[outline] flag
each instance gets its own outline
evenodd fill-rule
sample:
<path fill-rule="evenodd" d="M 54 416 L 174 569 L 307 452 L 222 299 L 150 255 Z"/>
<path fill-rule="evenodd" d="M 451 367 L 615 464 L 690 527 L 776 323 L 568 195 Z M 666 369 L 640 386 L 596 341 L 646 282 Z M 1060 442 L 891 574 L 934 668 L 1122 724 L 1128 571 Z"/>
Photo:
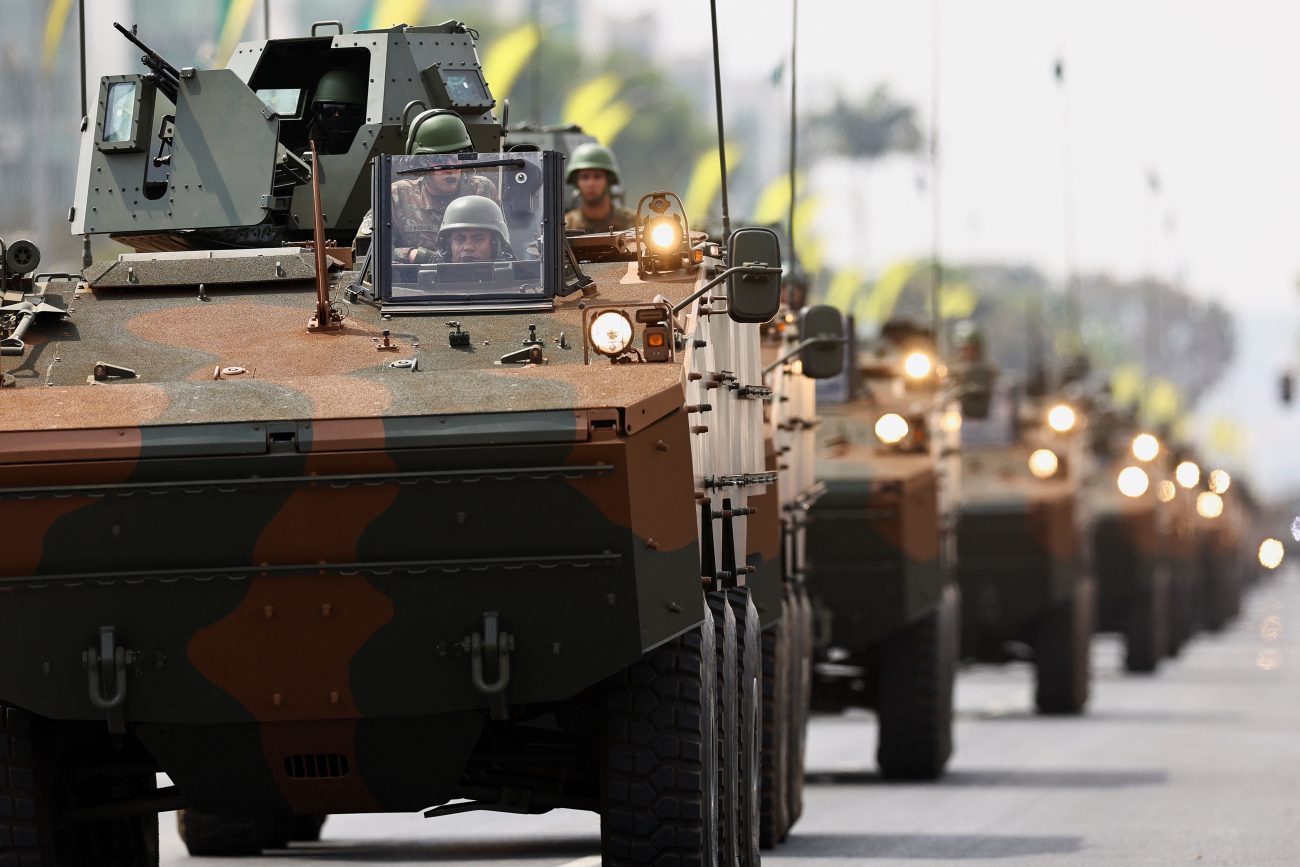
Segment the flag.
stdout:
<path fill-rule="evenodd" d="M 700 156 L 697 160 L 683 200 L 683 205 L 689 218 L 702 221 L 711 208 L 721 189 L 720 152 L 716 147 L 710 149 Z M 738 146 L 728 145 L 726 154 L 729 171 L 733 169 L 742 155 Z"/>
<path fill-rule="evenodd" d="M 218 67 L 225 67 L 243 36 L 256 4 L 257 0 L 226 0 L 223 21 L 218 41 L 218 45 L 213 64 Z"/>
<path fill-rule="evenodd" d="M 384 29 L 400 24 L 418 25 L 422 23 L 427 0 L 374 0 L 363 29 Z"/>
<path fill-rule="evenodd" d="M 621 81 L 613 73 L 605 73 L 575 88 L 570 94 L 565 104 L 562 115 L 564 123 L 581 125 L 585 128 L 615 99 L 622 87 Z"/>

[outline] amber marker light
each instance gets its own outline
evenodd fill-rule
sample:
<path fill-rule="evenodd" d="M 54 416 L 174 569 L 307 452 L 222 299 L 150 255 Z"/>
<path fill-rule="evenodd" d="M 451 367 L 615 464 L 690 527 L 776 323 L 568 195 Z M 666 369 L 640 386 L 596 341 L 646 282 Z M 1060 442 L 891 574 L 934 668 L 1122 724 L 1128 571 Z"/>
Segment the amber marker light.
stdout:
<path fill-rule="evenodd" d="M 898 443 L 907 436 L 909 429 L 908 422 L 900 415 L 896 413 L 886 413 L 877 420 L 874 427 L 875 434 L 883 443 L 891 445 Z"/>
<path fill-rule="evenodd" d="M 1220 495 L 1211 491 L 1205 491 L 1198 494 L 1196 506 L 1198 514 L 1202 517 L 1209 519 L 1214 519 L 1218 517 L 1222 514 L 1224 507 L 1223 501 Z"/>
<path fill-rule="evenodd" d="M 1118 488 L 1123 495 L 1132 498 L 1140 497 L 1147 491 L 1150 483 L 1147 473 L 1139 467 L 1129 466 L 1120 472 L 1117 479 Z"/>
<path fill-rule="evenodd" d="M 1073 429 L 1077 422 L 1077 415 L 1073 408 L 1063 403 L 1054 406 L 1048 411 L 1047 421 L 1050 428 L 1059 433 L 1064 433 Z"/>
<path fill-rule="evenodd" d="M 1049 449 L 1036 449 L 1029 457 L 1028 464 L 1030 471 L 1037 479 L 1048 479 L 1055 475 L 1059 467 L 1059 460 L 1057 455 Z"/>
<path fill-rule="evenodd" d="M 1185 488 L 1193 488 L 1200 482 L 1200 469 L 1198 465 L 1191 461 L 1184 461 L 1179 463 L 1175 470 L 1175 478 L 1178 484 Z"/>
<path fill-rule="evenodd" d="M 1160 449 L 1159 441 L 1152 434 L 1142 433 L 1135 437 L 1132 443 L 1132 454 L 1139 460 L 1146 462 L 1152 461 L 1158 456 Z"/>
<path fill-rule="evenodd" d="M 1270 538 L 1263 541 L 1259 546 L 1258 557 L 1260 564 L 1267 569 L 1272 570 L 1281 565 L 1285 554 L 1283 543 L 1275 538 Z"/>

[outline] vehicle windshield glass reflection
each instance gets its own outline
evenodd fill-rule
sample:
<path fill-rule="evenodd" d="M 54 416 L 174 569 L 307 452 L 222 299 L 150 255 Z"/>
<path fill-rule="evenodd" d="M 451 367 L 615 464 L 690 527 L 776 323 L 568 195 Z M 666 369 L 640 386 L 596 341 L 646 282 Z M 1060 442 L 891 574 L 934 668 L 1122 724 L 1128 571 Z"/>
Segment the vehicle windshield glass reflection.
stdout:
<path fill-rule="evenodd" d="M 541 154 L 518 154 L 505 159 L 489 154 L 473 156 L 450 154 L 394 157 L 388 191 L 390 211 L 385 253 L 391 261 L 389 301 L 407 303 L 435 302 L 472 304 L 549 299 L 543 284 L 543 252 L 542 235 L 543 203 Z"/>

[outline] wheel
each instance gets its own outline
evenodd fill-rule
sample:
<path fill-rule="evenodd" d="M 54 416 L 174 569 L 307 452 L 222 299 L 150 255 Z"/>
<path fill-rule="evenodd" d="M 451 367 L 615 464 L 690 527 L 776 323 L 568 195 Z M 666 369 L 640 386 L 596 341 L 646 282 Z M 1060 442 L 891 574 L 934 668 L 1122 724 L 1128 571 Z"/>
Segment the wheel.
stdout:
<path fill-rule="evenodd" d="M 739 856 L 739 821 L 740 757 L 737 736 L 739 725 L 739 648 L 736 617 L 724 590 L 707 593 L 707 602 L 714 619 L 717 690 L 717 716 L 719 725 L 717 747 L 719 783 L 719 823 L 721 835 L 720 862 L 727 865 L 737 864 Z"/>
<path fill-rule="evenodd" d="M 727 596 L 735 616 L 737 631 L 739 673 L 738 682 L 737 721 L 738 783 L 734 805 L 737 819 L 737 860 L 740 867 L 760 864 L 760 832 L 761 826 L 760 799 L 762 724 L 761 690 L 762 660 L 760 648 L 761 630 L 758 612 L 747 587 L 727 591 Z"/>
<path fill-rule="evenodd" d="M 927 780 L 941 776 L 952 753 L 953 697 L 958 650 L 960 610 L 959 592 L 953 584 L 944 589 L 936 609 L 886 641 L 882 647 L 876 706 L 879 725 L 877 760 L 883 776 L 892 779 Z"/>
<path fill-rule="evenodd" d="M 1135 596 L 1126 615 L 1125 635 L 1125 669 L 1134 673 L 1154 673 L 1170 644 L 1167 575 L 1157 574 L 1146 588 Z"/>
<path fill-rule="evenodd" d="M 51 723 L 17 708 L 0 704 L 0 864 L 88 867 L 153 867 L 159 863 L 157 814 L 67 822 L 57 822 L 57 816 L 65 810 L 120 799 L 147 796 L 155 787 L 154 774 L 137 771 L 112 773 L 113 761 L 120 757 L 93 728 L 87 738 L 58 738 Z"/>
<path fill-rule="evenodd" d="M 673 863 L 685 867 L 717 867 L 719 846 L 717 748 L 718 735 L 715 630 L 712 612 L 705 606 L 702 625 L 657 648 L 607 682 L 605 689 L 605 716 L 602 740 L 600 803 L 602 863 L 608 867 Z"/>
<path fill-rule="evenodd" d="M 1037 671 L 1036 704 L 1040 714 L 1076 714 L 1082 711 L 1088 700 L 1090 675 L 1090 646 L 1095 608 L 1095 590 L 1091 578 L 1078 581 L 1071 599 L 1060 605 L 1040 619 L 1034 647 Z"/>
<path fill-rule="evenodd" d="M 314 816 L 295 816 L 288 819 L 289 825 L 288 840 L 294 842 L 318 842 L 321 837 L 322 828 L 328 816 L 322 815 Z"/>
<path fill-rule="evenodd" d="M 1167 655 L 1172 658 L 1178 656 L 1183 647 L 1193 634 L 1193 615 L 1188 583 L 1184 574 L 1174 572 L 1169 583 L 1166 607 L 1168 614 L 1168 640 Z"/>
<path fill-rule="evenodd" d="M 763 848 L 771 848 L 786 838 L 789 824 L 786 801 L 788 793 L 789 730 L 791 709 L 789 698 L 789 675 L 791 607 L 788 598 L 781 601 L 781 623 L 762 631 L 761 638 L 762 672 L 762 760 L 760 795 L 760 843 Z"/>
<path fill-rule="evenodd" d="M 289 838 L 289 825 L 291 820 L 284 817 L 262 816 L 227 816 L 184 808 L 177 813 L 178 832 L 190 856 L 243 857 L 260 855 L 265 848 L 286 848 Z"/>
<path fill-rule="evenodd" d="M 792 620 L 790 668 L 792 673 L 790 699 L 791 703 L 787 800 L 789 827 L 793 827 L 802 814 L 805 773 L 806 736 L 811 698 L 813 637 L 811 604 L 805 589 L 801 586 L 791 590 Z"/>

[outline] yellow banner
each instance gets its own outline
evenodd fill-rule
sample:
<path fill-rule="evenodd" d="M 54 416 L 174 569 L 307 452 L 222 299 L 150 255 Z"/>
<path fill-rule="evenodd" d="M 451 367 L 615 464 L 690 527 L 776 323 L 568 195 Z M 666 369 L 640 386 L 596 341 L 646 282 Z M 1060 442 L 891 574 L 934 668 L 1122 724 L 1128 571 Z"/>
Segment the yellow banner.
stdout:
<path fill-rule="evenodd" d="M 621 80 L 610 72 L 597 77 L 574 89 L 567 100 L 563 112 L 563 123 L 580 125 L 585 129 L 605 110 L 618 94 L 622 87 Z"/>
<path fill-rule="evenodd" d="M 531 23 L 515 29 L 498 40 L 493 41 L 484 58 L 484 71 L 490 88 L 498 100 L 506 98 L 522 72 L 532 58 L 540 42 L 540 30 Z"/>
<path fill-rule="evenodd" d="M 709 212 L 721 189 L 721 176 L 719 162 L 720 151 L 715 147 L 702 154 L 697 160 L 682 203 L 690 220 L 703 219 Z M 733 170 L 741 155 L 740 149 L 732 144 L 727 146 L 727 160 L 729 171 Z"/>
<path fill-rule="evenodd" d="M 225 17 L 218 41 L 218 46 L 213 65 L 219 67 L 226 66 L 243 36 L 256 4 L 258 0 L 229 0 Z"/>
<path fill-rule="evenodd" d="M 365 29 L 377 29 L 388 28 L 399 24 L 422 25 L 427 0 L 375 0 L 365 24 Z"/>
<path fill-rule="evenodd" d="M 54 69 L 61 41 L 74 0 L 51 0 L 47 13 L 42 46 L 42 72 L 49 73 Z"/>

